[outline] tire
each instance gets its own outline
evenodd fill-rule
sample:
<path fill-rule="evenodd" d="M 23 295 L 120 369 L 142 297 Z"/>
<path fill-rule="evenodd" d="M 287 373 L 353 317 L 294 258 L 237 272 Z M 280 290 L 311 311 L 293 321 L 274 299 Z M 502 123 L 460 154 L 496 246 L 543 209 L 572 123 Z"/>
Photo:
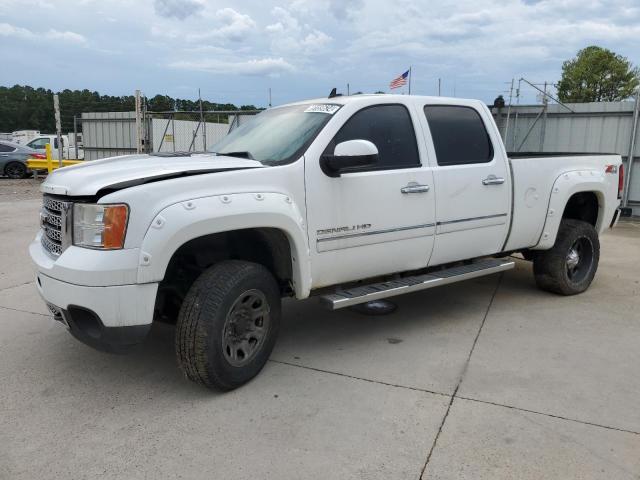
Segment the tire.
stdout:
<path fill-rule="evenodd" d="M 4 172 L 6 176 L 12 179 L 21 179 L 27 177 L 27 168 L 25 164 L 16 161 L 12 161 L 5 165 Z"/>
<path fill-rule="evenodd" d="M 278 284 L 270 272 L 261 265 L 244 261 L 230 260 L 221 262 L 209 268 L 193 283 L 182 304 L 177 320 L 175 344 L 178 364 L 188 379 L 212 389 L 226 391 L 234 389 L 246 383 L 260 372 L 271 353 L 277 337 L 281 313 L 281 302 Z"/>
<path fill-rule="evenodd" d="M 571 219 L 566 219 L 561 222 L 555 244 L 550 250 L 538 252 L 534 259 L 534 273 L 537 286 L 541 289 L 562 295 L 575 295 L 583 292 L 590 286 L 598 267 L 600 248 L 598 234 L 592 225 L 583 221 Z"/>

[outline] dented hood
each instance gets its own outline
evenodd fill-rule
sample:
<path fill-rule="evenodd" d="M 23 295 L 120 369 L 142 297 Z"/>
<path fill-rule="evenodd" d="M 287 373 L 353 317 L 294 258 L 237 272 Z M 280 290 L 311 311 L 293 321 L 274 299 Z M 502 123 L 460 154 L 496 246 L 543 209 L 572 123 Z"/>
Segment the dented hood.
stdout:
<path fill-rule="evenodd" d="M 41 186 L 41 191 L 45 193 L 75 196 L 92 196 L 103 190 L 111 191 L 160 180 L 174 178 L 181 176 L 211 173 L 223 171 L 265 167 L 260 162 L 248 159 L 216 155 L 206 153 L 200 154 L 179 153 L 164 155 L 130 155 L 83 162 L 83 163 L 59 169 L 50 174 Z"/>

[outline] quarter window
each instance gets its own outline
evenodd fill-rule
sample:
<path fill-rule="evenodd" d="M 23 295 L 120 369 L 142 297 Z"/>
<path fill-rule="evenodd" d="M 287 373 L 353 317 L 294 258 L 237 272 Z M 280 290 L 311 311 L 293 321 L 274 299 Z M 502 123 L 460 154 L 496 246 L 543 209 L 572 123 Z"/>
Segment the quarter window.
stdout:
<path fill-rule="evenodd" d="M 367 167 L 363 170 L 376 170 L 405 168 L 419 166 L 420 162 L 415 133 L 409 112 L 403 105 L 380 105 L 362 109 L 356 113 L 344 124 L 327 149 L 331 154 L 337 144 L 345 141 L 359 139 L 370 141 L 376 145 L 379 153 L 378 164 L 372 167 Z"/>
<path fill-rule="evenodd" d="M 442 166 L 466 164 L 489 163 L 493 158 L 493 148 L 489 136 L 482 119 L 477 111 L 471 107 L 430 105 L 423 108 L 426 116 L 434 145 L 438 164 Z"/>
<path fill-rule="evenodd" d="M 16 150 L 15 148 L 5 144 L 0 143 L 0 152 L 12 152 Z"/>

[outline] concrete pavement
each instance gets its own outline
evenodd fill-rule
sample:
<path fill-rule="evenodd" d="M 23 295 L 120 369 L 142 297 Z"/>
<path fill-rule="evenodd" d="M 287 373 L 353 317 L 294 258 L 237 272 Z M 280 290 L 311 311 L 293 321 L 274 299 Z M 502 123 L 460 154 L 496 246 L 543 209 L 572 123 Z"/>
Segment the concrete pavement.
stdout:
<path fill-rule="evenodd" d="M 38 196 L 5 193 L 0 178 L 0 218 L 5 227 L 0 234 L 0 414 L 0 479 L 63 478 L 261 478 L 508 479 L 573 478 L 640 479 L 640 224 L 628 222 L 602 238 L 602 265 L 589 292 L 567 299 L 535 290 L 530 264 L 519 260 L 517 269 L 504 274 L 396 298 L 400 308 L 390 316 L 366 317 L 349 311 L 327 312 L 314 300 L 285 303 L 281 336 L 266 369 L 249 385 L 228 394 L 211 393 L 185 380 L 177 370 L 173 350 L 172 327 L 158 324 L 146 344 L 130 355 L 116 356 L 96 352 L 72 339 L 60 325 L 49 318 L 35 290 L 26 248 L 37 228 Z"/>

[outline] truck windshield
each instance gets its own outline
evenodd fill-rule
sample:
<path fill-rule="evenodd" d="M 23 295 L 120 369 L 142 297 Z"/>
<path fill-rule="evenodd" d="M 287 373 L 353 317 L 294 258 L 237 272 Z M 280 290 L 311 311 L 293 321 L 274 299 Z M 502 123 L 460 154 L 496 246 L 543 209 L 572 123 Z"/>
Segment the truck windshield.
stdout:
<path fill-rule="evenodd" d="M 209 149 L 213 154 L 234 156 L 256 160 L 266 165 L 276 165 L 288 163 L 297 159 L 308 146 L 340 106 L 333 104 L 305 104 L 275 108 L 264 111 L 231 132 L 222 140 Z"/>

